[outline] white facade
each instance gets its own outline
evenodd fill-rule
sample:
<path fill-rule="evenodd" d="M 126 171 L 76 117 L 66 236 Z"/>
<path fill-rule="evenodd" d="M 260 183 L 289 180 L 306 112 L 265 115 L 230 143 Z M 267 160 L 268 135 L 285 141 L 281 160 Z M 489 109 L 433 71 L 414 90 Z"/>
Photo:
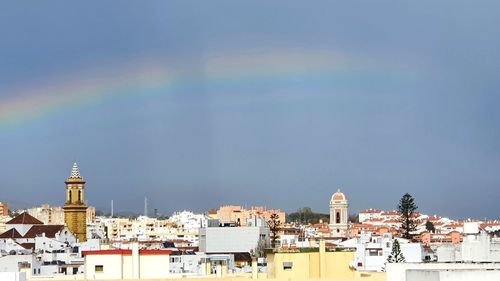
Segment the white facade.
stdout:
<path fill-rule="evenodd" d="M 358 221 L 362 223 L 362 222 L 374 219 L 377 219 L 381 218 L 381 214 L 384 213 L 380 210 L 369 209 L 359 213 Z"/>
<path fill-rule="evenodd" d="M 255 251 L 261 239 L 264 241 L 265 245 L 269 245 L 270 238 L 269 229 L 266 227 L 258 226 L 248 227 L 208 227 L 200 229 L 200 241 L 199 248 L 200 252 L 211 253 L 228 253 L 245 252 L 249 253 Z"/>
<path fill-rule="evenodd" d="M 163 220 L 142 216 L 136 219 L 120 218 L 116 218 L 96 217 L 96 223 L 90 228 L 91 236 L 101 237 L 103 236 L 113 242 L 127 241 L 136 239 L 142 241 L 174 240 L 179 239 L 186 240 L 193 246 L 198 246 L 198 241 L 199 229 L 200 225 L 206 225 L 206 220 L 202 219 L 205 216 L 196 214 L 187 215 L 188 212 L 181 212 L 181 216 L 176 216 L 176 223 L 169 220 Z"/>
<path fill-rule="evenodd" d="M 85 278 L 91 280 L 101 280 L 132 279 L 164 279 L 170 277 L 170 251 L 147 250 L 143 251 L 139 251 L 138 246 L 131 250 L 109 250 L 90 252 L 85 255 Z"/>
<path fill-rule="evenodd" d="M 373 235 L 363 233 L 360 237 L 347 240 L 340 243 L 341 246 L 350 248 L 354 247 L 356 248 L 355 259 L 353 265 L 357 271 L 371 271 L 382 272 L 387 262 L 387 260 L 392 251 L 394 239 L 391 234 L 385 234 L 382 236 L 371 236 Z M 422 262 L 422 247 L 420 243 L 409 243 L 409 240 L 397 238 L 397 239 L 400 244 L 400 248 L 406 262 L 417 263 Z"/>
<path fill-rule="evenodd" d="M 8 255 L 15 252 L 17 254 L 31 254 L 31 250 L 26 249 L 19 244 L 13 239 L 0 239 L 0 256 L 7 255 Z"/>
<path fill-rule="evenodd" d="M 30 230 L 33 225 L 31 224 L 6 224 L 6 231 L 11 230 L 9 229 L 14 229 L 22 236 L 23 236 Z"/>
<path fill-rule="evenodd" d="M 170 273 L 175 274 L 197 274 L 201 273 L 201 260 L 206 257 L 206 255 L 197 253 L 192 255 L 189 254 L 185 255 L 174 255 L 170 256 Z"/>
<path fill-rule="evenodd" d="M 436 250 L 437 256 L 439 262 L 500 262 L 500 243 L 495 243 L 487 233 L 483 231 L 479 232 L 479 224 L 476 222 L 464 223 L 464 235 L 462 243 L 458 245 L 453 244 L 443 245 L 439 245 Z"/>
<path fill-rule="evenodd" d="M 28 265 L 32 267 L 35 262 L 33 257 L 30 253 L 29 255 L 9 255 L 0 257 L 0 272 L 18 272 L 22 270 L 20 269 L 27 266 Z"/>
<path fill-rule="evenodd" d="M 205 215 L 201 214 L 196 214 L 192 212 L 188 211 L 183 211 L 181 212 L 175 212 L 169 219 L 169 221 L 177 225 L 177 226 L 181 226 L 186 230 L 198 230 L 199 228 L 206 227 L 208 219 Z"/>
<path fill-rule="evenodd" d="M 387 281 L 469 281 L 473 280 L 490 281 L 495 281 L 500 280 L 500 264 L 496 263 L 392 263 L 387 265 Z"/>
<path fill-rule="evenodd" d="M 207 263 L 211 269 L 212 267 L 212 259 L 214 267 L 222 260 L 224 260 L 227 267 L 228 272 L 235 272 L 235 268 L 234 255 L 222 255 L 218 254 L 212 255 L 208 255 L 204 253 L 196 253 L 194 254 L 174 255 L 170 256 L 170 272 L 173 278 L 177 278 L 189 276 L 197 276 L 208 275 L 211 273 L 207 269 Z"/>
<path fill-rule="evenodd" d="M 26 279 L 26 273 L 22 272 L 0 272 L 0 280 L 5 281 L 25 281 Z"/>

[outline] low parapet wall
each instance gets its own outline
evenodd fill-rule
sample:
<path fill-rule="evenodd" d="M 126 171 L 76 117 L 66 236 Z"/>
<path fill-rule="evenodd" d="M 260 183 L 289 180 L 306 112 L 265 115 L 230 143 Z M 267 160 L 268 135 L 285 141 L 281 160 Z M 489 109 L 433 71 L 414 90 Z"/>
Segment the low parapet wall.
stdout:
<path fill-rule="evenodd" d="M 453 280 L 470 280 L 493 281 L 499 280 L 500 272 L 500 263 L 389 263 L 387 266 L 387 281 L 403 281 L 426 280 L 448 281 Z M 468 278 L 461 278 L 464 276 L 468 276 Z"/>
<path fill-rule="evenodd" d="M 26 274 L 23 272 L 0 272 L 0 280 L 3 281 L 25 281 L 26 279 Z"/>
<path fill-rule="evenodd" d="M 386 281 L 386 277 L 385 273 L 356 273 L 353 278 L 346 278 L 312 279 L 268 279 L 263 276 L 259 276 L 258 280 L 275 281 L 342 281 Z M 177 278 L 155 279 L 139 279 L 142 281 L 237 281 L 254 280 L 249 276 L 231 276 L 229 277 L 218 278 L 214 277 L 203 277 Z M 88 281 L 93 279 L 84 279 L 82 275 L 80 279 L 78 276 L 73 276 L 73 278 L 62 279 L 66 276 L 58 276 L 54 278 L 48 277 L 33 277 L 26 281 L 66 281 L 83 280 Z M 124 280 L 105 280 L 108 281 L 138 281 L 138 279 L 133 280 L 129 279 Z"/>

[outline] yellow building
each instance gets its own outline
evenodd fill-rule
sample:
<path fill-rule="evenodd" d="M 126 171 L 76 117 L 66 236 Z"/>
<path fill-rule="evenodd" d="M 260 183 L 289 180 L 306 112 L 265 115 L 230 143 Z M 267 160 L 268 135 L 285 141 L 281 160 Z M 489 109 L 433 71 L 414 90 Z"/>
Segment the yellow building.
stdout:
<path fill-rule="evenodd" d="M 76 163 L 74 163 L 70 177 L 65 181 L 66 187 L 66 202 L 63 208 L 64 210 L 64 216 L 65 222 L 70 231 L 74 233 L 77 238 L 81 242 L 86 241 L 86 237 L 87 207 L 85 201 L 85 182 L 80 174 L 79 169 Z"/>
<path fill-rule="evenodd" d="M 320 248 L 311 248 L 309 252 L 303 252 L 285 253 L 283 252 L 271 253 L 267 255 L 268 263 L 268 278 L 273 279 L 325 279 L 350 279 L 356 277 L 356 273 L 350 264 L 354 259 L 355 252 L 347 251 L 327 252 L 325 249 L 325 242 L 320 240 Z"/>

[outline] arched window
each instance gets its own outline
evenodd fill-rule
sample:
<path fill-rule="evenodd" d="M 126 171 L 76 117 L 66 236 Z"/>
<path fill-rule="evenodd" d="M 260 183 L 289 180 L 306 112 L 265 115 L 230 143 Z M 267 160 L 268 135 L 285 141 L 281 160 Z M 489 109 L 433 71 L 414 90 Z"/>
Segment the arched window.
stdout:
<path fill-rule="evenodd" d="M 69 202 L 72 202 L 72 193 L 70 189 L 69 194 Z"/>
<path fill-rule="evenodd" d="M 339 224 L 340 222 L 340 212 L 336 212 L 336 223 Z"/>
<path fill-rule="evenodd" d="M 78 193 L 78 201 L 81 202 L 82 201 L 81 194 L 81 190 L 79 190 Z"/>

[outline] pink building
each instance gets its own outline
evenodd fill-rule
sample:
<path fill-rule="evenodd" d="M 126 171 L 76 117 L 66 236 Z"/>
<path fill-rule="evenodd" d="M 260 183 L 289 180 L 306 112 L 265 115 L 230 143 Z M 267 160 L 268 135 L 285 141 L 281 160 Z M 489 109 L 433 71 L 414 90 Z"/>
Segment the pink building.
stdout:
<path fill-rule="evenodd" d="M 277 209 L 269 209 L 265 207 L 253 207 L 250 209 L 246 209 L 241 206 L 229 205 L 220 207 L 216 212 L 216 216 L 215 217 L 224 223 L 234 223 L 242 226 L 246 225 L 248 219 L 255 217 L 261 218 L 266 220 L 266 221 L 270 220 L 272 214 L 277 214 L 281 223 L 285 223 L 285 213 Z"/>

